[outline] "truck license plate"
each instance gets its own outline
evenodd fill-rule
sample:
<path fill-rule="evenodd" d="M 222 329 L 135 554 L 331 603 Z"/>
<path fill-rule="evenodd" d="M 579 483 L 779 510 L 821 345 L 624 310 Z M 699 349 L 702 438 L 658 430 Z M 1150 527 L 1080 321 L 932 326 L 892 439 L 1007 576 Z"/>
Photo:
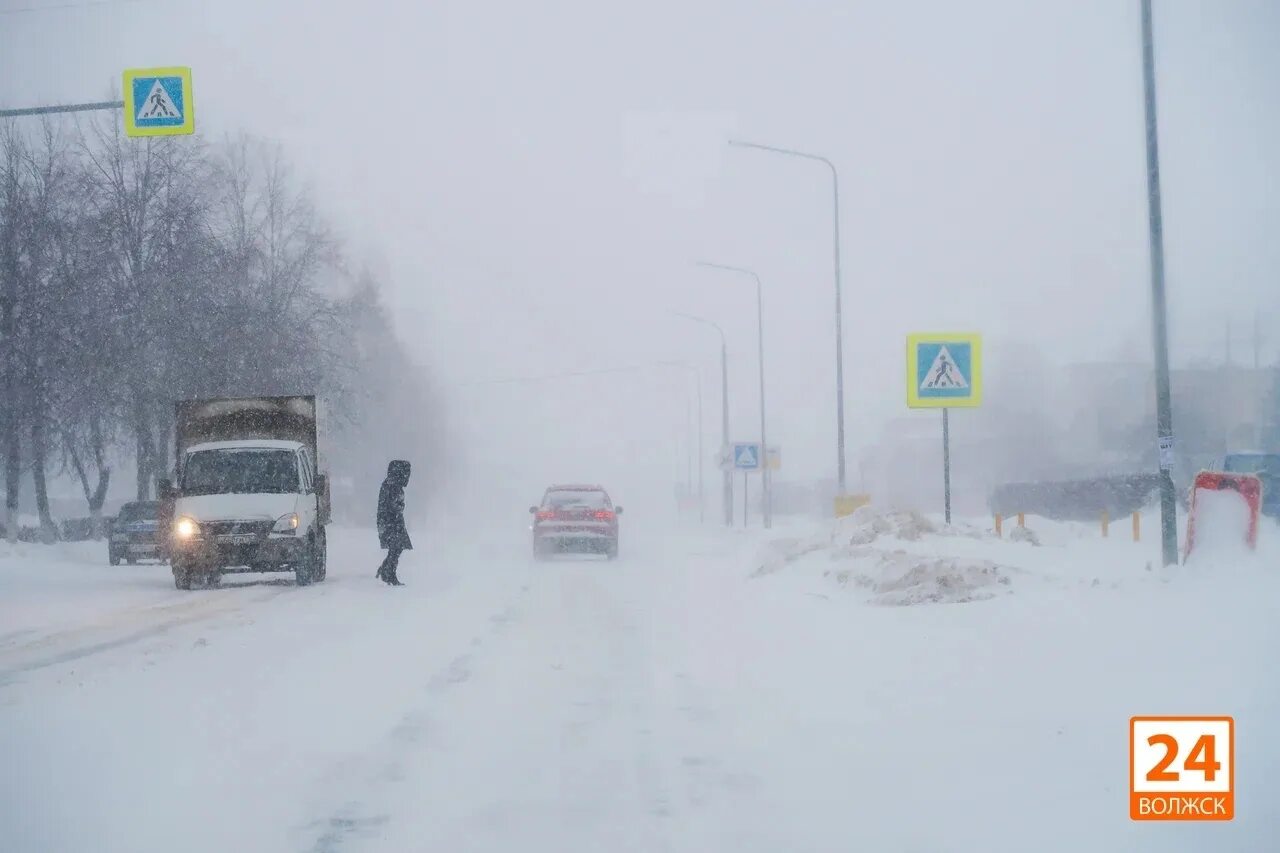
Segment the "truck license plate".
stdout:
<path fill-rule="evenodd" d="M 257 537 L 252 534 L 230 534 L 217 537 L 219 542 L 225 544 L 241 545 L 252 544 L 256 541 Z"/>

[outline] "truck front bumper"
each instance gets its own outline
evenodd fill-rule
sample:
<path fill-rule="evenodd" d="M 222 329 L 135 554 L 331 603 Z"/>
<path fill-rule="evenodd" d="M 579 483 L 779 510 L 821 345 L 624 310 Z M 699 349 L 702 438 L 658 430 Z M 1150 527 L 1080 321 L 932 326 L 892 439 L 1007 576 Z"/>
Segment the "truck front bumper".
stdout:
<path fill-rule="evenodd" d="M 262 572 L 291 570 L 303 558 L 306 541 L 298 536 L 270 536 L 253 538 L 235 537 L 196 538 L 188 540 L 175 540 L 172 547 L 172 559 L 204 570 Z"/>

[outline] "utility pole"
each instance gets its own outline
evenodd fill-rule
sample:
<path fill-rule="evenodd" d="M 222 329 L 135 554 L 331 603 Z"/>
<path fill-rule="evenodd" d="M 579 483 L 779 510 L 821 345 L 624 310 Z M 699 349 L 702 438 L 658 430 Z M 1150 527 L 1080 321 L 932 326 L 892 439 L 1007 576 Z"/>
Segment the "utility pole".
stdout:
<path fill-rule="evenodd" d="M 842 284 L 841 277 L 839 184 L 837 167 L 834 162 L 825 156 L 798 150 L 737 140 L 729 140 L 729 146 L 753 149 L 823 163 L 830 171 L 832 179 L 833 201 L 833 249 L 835 296 L 834 312 L 835 316 L 835 364 L 837 431 L 837 473 L 838 493 L 841 497 L 847 494 L 844 407 L 843 340 Z M 767 460 L 767 450 L 761 449 Z"/>
<path fill-rule="evenodd" d="M 1157 408 L 1157 433 L 1161 482 L 1161 520 L 1163 565 L 1168 566 L 1179 563 L 1175 489 L 1172 477 L 1174 450 L 1168 346 L 1162 220 L 1159 166 L 1151 0 L 1140 0 L 1141 5 L 1149 224 L 1150 263 L 1153 313 L 1153 331 Z"/>

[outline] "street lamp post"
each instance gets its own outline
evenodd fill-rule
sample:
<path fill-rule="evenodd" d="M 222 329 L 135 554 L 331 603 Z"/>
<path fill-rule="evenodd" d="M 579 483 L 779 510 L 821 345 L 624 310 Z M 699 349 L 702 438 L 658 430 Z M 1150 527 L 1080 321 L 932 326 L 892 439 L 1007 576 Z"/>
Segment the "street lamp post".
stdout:
<path fill-rule="evenodd" d="M 838 495 L 846 495 L 846 464 L 844 410 L 844 392 L 842 334 L 842 300 L 838 172 L 834 163 L 824 156 L 796 150 L 743 141 L 729 140 L 731 146 L 756 149 L 777 154 L 821 162 L 831 170 L 833 191 L 833 211 L 835 298 L 835 349 L 836 371 L 837 441 L 837 471 Z"/>
<path fill-rule="evenodd" d="M 762 516 L 765 529 L 770 528 L 772 519 L 771 496 L 771 479 L 768 466 L 768 451 L 766 426 L 765 375 L 762 294 L 762 284 L 760 278 L 754 271 L 744 268 L 701 261 L 696 265 L 750 276 L 755 280 L 757 295 L 758 341 L 760 414 L 760 467 L 762 479 Z"/>
<path fill-rule="evenodd" d="M 690 372 L 695 381 L 695 385 L 697 404 L 697 466 L 699 513 L 699 521 L 705 524 L 704 477 L 705 461 L 703 457 L 704 450 L 703 443 L 703 414 L 701 380 L 701 374 L 695 366 L 686 362 L 674 361 L 663 361 L 658 364 L 682 368 Z"/>
<path fill-rule="evenodd" d="M 719 334 L 721 342 L 722 421 L 721 446 L 721 455 L 727 454 L 730 441 L 729 432 L 729 417 L 727 355 L 727 340 L 723 330 L 716 322 L 700 317 L 674 311 L 676 316 L 711 327 Z M 733 482 L 732 471 L 722 457 L 721 464 L 723 479 L 723 508 L 726 527 L 733 527 Z"/>

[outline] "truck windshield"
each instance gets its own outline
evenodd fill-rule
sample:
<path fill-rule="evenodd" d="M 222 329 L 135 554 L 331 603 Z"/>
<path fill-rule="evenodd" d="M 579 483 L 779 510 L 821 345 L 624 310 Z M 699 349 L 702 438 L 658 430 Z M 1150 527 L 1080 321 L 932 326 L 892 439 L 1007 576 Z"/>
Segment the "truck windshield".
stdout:
<path fill-rule="evenodd" d="M 181 485 L 183 495 L 274 493 L 291 493 L 299 490 L 299 479 L 296 454 L 287 450 L 220 449 L 194 452 L 187 457 Z"/>
<path fill-rule="evenodd" d="M 1280 476 L 1280 454 L 1240 454 L 1227 456 L 1225 468 L 1227 472 L 1242 473 L 1252 473 L 1264 476 Z"/>

